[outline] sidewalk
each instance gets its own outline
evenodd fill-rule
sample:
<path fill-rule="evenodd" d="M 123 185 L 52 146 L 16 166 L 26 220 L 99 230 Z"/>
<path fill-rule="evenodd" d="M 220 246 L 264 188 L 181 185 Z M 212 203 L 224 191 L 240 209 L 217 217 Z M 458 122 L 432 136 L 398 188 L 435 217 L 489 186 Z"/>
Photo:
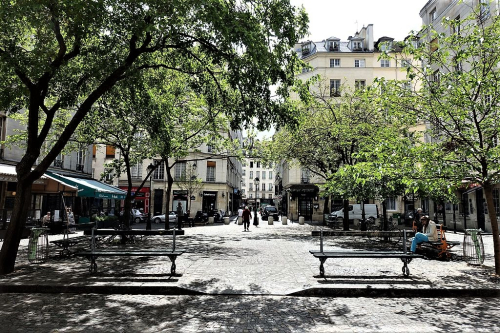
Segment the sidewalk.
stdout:
<path fill-rule="evenodd" d="M 486 257 L 483 266 L 471 266 L 462 261 L 414 260 L 409 264 L 410 276 L 406 278 L 401 273 L 402 261 L 394 259 L 349 259 L 327 260 L 325 264 L 325 278 L 319 277 L 319 261 L 307 251 L 319 248 L 319 237 L 311 237 L 311 231 L 322 227 L 317 223 L 301 225 L 296 223 L 283 225 L 279 222 L 269 225 L 263 220 L 257 228 L 251 225 L 249 232 L 243 232 L 243 226 L 236 224 L 233 216 L 229 225 L 217 224 L 185 228 L 185 236 L 177 237 L 177 247 L 187 251 L 176 260 L 178 276 L 170 277 L 170 261 L 165 258 L 143 258 L 131 257 L 101 258 L 97 259 L 98 273 L 92 276 L 88 272 L 89 262 L 82 258 L 49 259 L 46 263 L 38 265 L 29 264 L 27 260 L 27 240 L 22 240 L 14 273 L 0 277 L 0 292 L 74 292 L 81 293 L 186 295 L 199 294 L 213 295 L 328 296 L 398 296 L 402 297 L 463 296 L 500 296 L 500 282 L 491 278 L 494 271 L 492 235 L 483 235 Z M 381 244 L 361 237 L 325 238 L 325 249 L 369 248 L 374 246 L 380 248 Z M 134 247 L 155 247 L 170 246 L 172 241 L 162 242 L 162 237 L 152 237 L 132 245 Z M 447 239 L 463 242 L 463 234 L 448 232 Z M 51 257 L 55 257 L 59 249 L 51 245 Z M 463 247 L 457 246 L 453 250 L 461 257 Z M 49 236 L 49 241 L 63 237 L 61 235 Z M 161 226 L 153 224 L 155 229 Z M 133 228 L 144 228 L 138 225 Z M 80 236 L 80 232 L 72 236 Z"/>

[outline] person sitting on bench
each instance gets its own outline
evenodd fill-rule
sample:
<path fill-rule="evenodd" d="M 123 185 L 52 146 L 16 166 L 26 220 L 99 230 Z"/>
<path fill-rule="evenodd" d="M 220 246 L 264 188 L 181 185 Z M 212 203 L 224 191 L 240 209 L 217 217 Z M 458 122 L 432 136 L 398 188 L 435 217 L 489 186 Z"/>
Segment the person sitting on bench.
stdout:
<path fill-rule="evenodd" d="M 420 220 L 422 224 L 422 232 L 417 232 L 414 237 L 411 244 L 411 253 L 415 253 L 418 244 L 429 241 L 433 242 L 438 240 L 437 230 L 435 222 L 431 221 L 428 216 L 422 216 Z"/>

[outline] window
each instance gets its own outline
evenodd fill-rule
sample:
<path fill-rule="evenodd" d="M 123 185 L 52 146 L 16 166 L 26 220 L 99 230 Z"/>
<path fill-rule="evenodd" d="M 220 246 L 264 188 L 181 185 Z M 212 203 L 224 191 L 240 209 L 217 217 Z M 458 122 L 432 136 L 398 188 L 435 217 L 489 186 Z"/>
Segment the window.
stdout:
<path fill-rule="evenodd" d="M 250 179 L 253 180 L 253 171 L 250 171 L 249 176 Z"/>
<path fill-rule="evenodd" d="M 381 42 L 380 49 L 382 51 L 387 51 L 392 49 L 392 41 L 386 41 L 382 43 Z"/>
<path fill-rule="evenodd" d="M 333 97 L 339 97 L 340 95 L 340 80 L 330 80 L 330 96 Z"/>
<path fill-rule="evenodd" d="M 246 184 L 244 180 L 241 184 L 242 187 L 246 187 Z"/>
<path fill-rule="evenodd" d="M 153 179 L 158 180 L 162 180 L 166 178 L 164 176 L 165 172 L 165 166 L 164 161 L 155 160 L 154 163 L 158 165 L 153 174 Z"/>
<path fill-rule="evenodd" d="M 246 176 L 246 169 L 243 169 L 242 172 L 242 176 Z"/>
<path fill-rule="evenodd" d="M 396 198 L 392 197 L 390 197 L 386 199 L 386 209 L 389 210 L 397 210 L 396 202 Z"/>
<path fill-rule="evenodd" d="M 330 66 L 331 68 L 340 67 L 340 59 L 330 59 Z"/>
<path fill-rule="evenodd" d="M 310 180 L 309 177 L 310 175 L 309 170 L 305 169 L 302 169 L 301 172 L 301 183 L 306 184 L 307 182 L 308 184 Z"/>
<path fill-rule="evenodd" d="M 253 183 L 250 182 L 249 185 L 249 191 L 253 191 Z"/>
<path fill-rule="evenodd" d="M 272 194 L 268 194 L 268 198 L 271 199 L 272 199 L 273 195 Z"/>
<path fill-rule="evenodd" d="M 269 162 L 268 168 L 272 168 L 273 166 L 272 162 Z"/>
<path fill-rule="evenodd" d="M 131 177 L 134 178 L 142 178 L 142 163 L 139 162 L 131 166 Z"/>
<path fill-rule="evenodd" d="M 256 178 L 260 178 L 260 171 L 256 171 Z"/>
<path fill-rule="evenodd" d="M 260 161 L 256 162 L 256 168 L 260 168 L 260 162 L 258 162 Z"/>
<path fill-rule="evenodd" d="M 106 158 L 114 158 L 115 156 L 115 150 L 116 150 L 114 146 L 110 145 L 106 145 Z"/>
<path fill-rule="evenodd" d="M 438 40 L 439 39 L 435 38 L 430 42 L 430 50 L 431 52 L 435 52 L 438 48 Z"/>
<path fill-rule="evenodd" d="M 364 80 L 355 80 L 355 89 L 357 90 L 361 90 L 365 89 L 366 83 L 366 81 Z"/>
<path fill-rule="evenodd" d="M 77 153 L 77 159 L 76 170 L 78 171 L 82 171 L 82 173 L 84 169 L 85 157 L 85 151 L 82 149 L 80 149 Z"/>
<path fill-rule="evenodd" d="M 365 67 L 365 59 L 355 59 L 355 67 L 360 68 Z"/>
<path fill-rule="evenodd" d="M 434 22 L 432 21 L 436 20 L 437 16 L 436 8 L 434 8 L 429 14 L 429 15 L 430 22 Z"/>
<path fill-rule="evenodd" d="M 328 44 L 328 50 L 331 51 L 338 51 L 339 49 L 339 43 L 334 41 L 329 41 Z"/>
<path fill-rule="evenodd" d="M 114 176 L 113 169 L 111 168 L 105 168 L 105 176 L 104 180 L 109 183 L 113 181 Z"/>
<path fill-rule="evenodd" d="M 460 34 L 461 28 L 460 15 L 458 15 L 454 20 L 454 22 L 452 22 L 451 32 L 458 35 Z"/>
<path fill-rule="evenodd" d="M 274 187 L 273 183 L 269 183 L 268 186 L 268 191 L 273 191 L 273 185 Z"/>
<path fill-rule="evenodd" d="M 382 59 L 381 62 L 381 67 L 390 67 L 390 60 L 388 59 Z"/>
<path fill-rule="evenodd" d="M 268 172 L 269 176 L 269 180 L 270 178 L 272 181 L 273 178 L 272 171 L 270 171 Z"/>
<path fill-rule="evenodd" d="M 352 45 L 353 45 L 353 50 L 362 50 L 362 42 L 360 41 L 354 41 Z"/>
<path fill-rule="evenodd" d="M 175 164 L 174 179 L 176 181 L 180 181 L 185 180 L 186 174 L 186 162 L 184 161 L 180 161 Z"/>
<path fill-rule="evenodd" d="M 60 152 L 54 161 L 54 166 L 57 167 L 63 167 L 63 154 L 61 153 Z"/>
<path fill-rule="evenodd" d="M 212 146 L 208 144 L 207 145 L 207 152 L 211 153 L 212 151 L 213 153 L 213 146 Z"/>
<path fill-rule="evenodd" d="M 480 19 L 483 20 L 487 19 L 490 15 L 490 0 L 480 0 Z"/>
<path fill-rule="evenodd" d="M 251 194 L 249 194 L 249 198 L 252 199 L 253 197 L 253 195 Z"/>
<path fill-rule="evenodd" d="M 250 161 L 250 168 L 253 168 L 253 161 Z"/>
<path fill-rule="evenodd" d="M 216 162 L 214 161 L 207 161 L 207 176 L 206 181 L 210 181 L 212 182 L 216 180 L 215 176 Z"/>
<path fill-rule="evenodd" d="M 266 179 L 266 171 L 262 171 L 262 178 L 263 180 Z"/>
<path fill-rule="evenodd" d="M 257 199 L 260 198 L 260 193 L 258 192 L 257 191 L 256 196 Z"/>

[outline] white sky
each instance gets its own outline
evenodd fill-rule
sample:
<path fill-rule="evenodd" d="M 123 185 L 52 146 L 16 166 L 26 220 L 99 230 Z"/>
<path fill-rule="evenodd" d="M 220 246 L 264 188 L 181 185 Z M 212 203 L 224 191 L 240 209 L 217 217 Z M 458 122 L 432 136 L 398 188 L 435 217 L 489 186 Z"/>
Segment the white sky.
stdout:
<path fill-rule="evenodd" d="M 309 16 L 309 30 L 310 34 L 305 40 L 319 41 L 334 36 L 340 38 L 341 41 L 347 41 L 348 36 L 354 36 L 355 32 L 360 30 L 364 25 L 373 24 L 374 36 L 375 40 L 384 36 L 392 37 L 396 40 L 403 40 L 411 30 L 419 30 L 422 22 L 419 13 L 428 0 L 290 0 L 291 4 L 298 7 L 303 5 Z"/>

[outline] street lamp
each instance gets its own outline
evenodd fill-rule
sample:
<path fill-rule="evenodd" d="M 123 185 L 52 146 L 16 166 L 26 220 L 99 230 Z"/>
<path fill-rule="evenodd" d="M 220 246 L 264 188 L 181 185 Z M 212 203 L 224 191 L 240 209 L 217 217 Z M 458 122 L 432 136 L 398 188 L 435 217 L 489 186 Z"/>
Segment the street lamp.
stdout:
<path fill-rule="evenodd" d="M 257 226 L 258 226 L 259 222 L 258 223 L 257 208 L 257 192 L 260 180 L 257 176 L 254 180 L 255 190 L 255 198 L 254 215 L 254 225 Z"/>
<path fill-rule="evenodd" d="M 156 167 L 154 164 L 150 163 L 147 168 L 148 173 L 150 173 L 150 180 L 149 195 L 148 214 L 147 222 L 146 226 L 146 230 L 151 230 L 151 217 L 152 195 L 153 172 L 153 171 Z"/>

